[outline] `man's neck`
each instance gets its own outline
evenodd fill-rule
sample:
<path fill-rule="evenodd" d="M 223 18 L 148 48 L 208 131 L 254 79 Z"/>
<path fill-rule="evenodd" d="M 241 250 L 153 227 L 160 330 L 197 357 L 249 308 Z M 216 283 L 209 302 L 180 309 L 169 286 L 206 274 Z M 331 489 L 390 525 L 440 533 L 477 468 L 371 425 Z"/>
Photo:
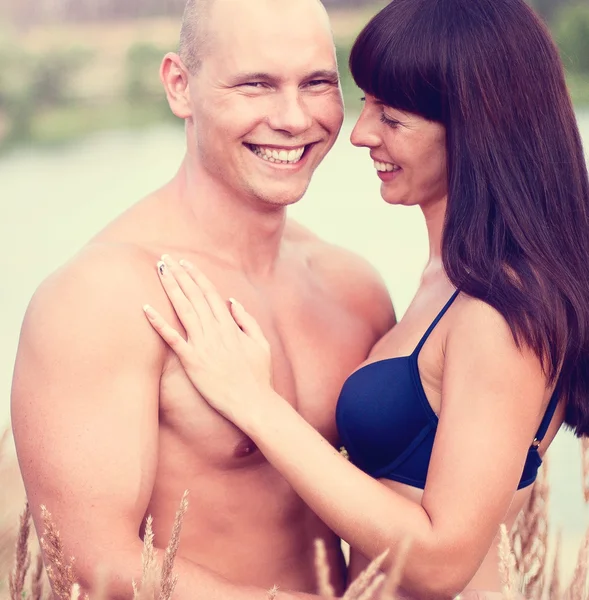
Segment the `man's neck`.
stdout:
<path fill-rule="evenodd" d="M 271 274 L 279 257 L 286 220 L 286 209 L 282 207 L 272 207 L 258 203 L 252 198 L 238 197 L 197 165 L 186 159 L 171 184 L 173 195 L 180 204 L 183 211 L 197 232 L 200 243 L 214 250 L 215 257 L 229 266 L 240 270 L 253 277 L 263 277 Z"/>

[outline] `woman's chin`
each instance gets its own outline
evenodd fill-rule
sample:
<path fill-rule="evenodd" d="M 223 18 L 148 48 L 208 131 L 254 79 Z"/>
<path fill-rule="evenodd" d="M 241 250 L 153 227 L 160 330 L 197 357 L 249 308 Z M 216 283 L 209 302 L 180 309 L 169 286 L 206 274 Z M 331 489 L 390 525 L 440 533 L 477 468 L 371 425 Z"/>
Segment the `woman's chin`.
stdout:
<path fill-rule="evenodd" d="M 386 183 L 381 188 L 381 196 L 385 203 L 392 205 L 406 205 L 406 199 L 398 194 L 394 194 L 390 192 L 390 191 L 386 189 Z"/>

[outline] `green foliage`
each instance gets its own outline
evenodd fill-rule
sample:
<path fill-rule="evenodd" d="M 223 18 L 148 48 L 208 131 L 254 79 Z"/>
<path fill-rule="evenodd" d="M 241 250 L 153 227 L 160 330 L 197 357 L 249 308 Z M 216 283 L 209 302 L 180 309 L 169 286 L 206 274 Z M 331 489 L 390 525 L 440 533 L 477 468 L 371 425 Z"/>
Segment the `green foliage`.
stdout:
<path fill-rule="evenodd" d="M 9 125 L 5 143 L 9 143 L 15 140 L 29 140 L 32 136 L 34 116 L 47 109 L 67 106 L 73 101 L 73 85 L 80 70 L 88 61 L 91 55 L 89 51 L 78 48 L 61 49 L 38 55 L 28 53 L 9 38 L 1 38 L 0 45 L 0 115 L 8 121 Z"/>
<path fill-rule="evenodd" d="M 146 43 L 135 43 L 129 48 L 126 58 L 126 98 L 132 103 L 144 103 L 152 100 L 157 96 L 161 97 L 163 93 L 158 75 L 159 71 L 159 66 L 166 51 L 152 44 Z"/>
<path fill-rule="evenodd" d="M 82 68 L 89 62 L 92 56 L 92 52 L 82 48 L 68 48 L 66 49 L 56 49 L 42 55 L 34 56 L 32 63 L 32 68 L 30 72 L 29 93 L 38 109 L 67 105 L 73 98 L 73 85 Z"/>
<path fill-rule="evenodd" d="M 567 82 L 570 93 L 574 103 L 575 103 L 576 107 L 589 107 L 589 72 L 584 74 L 578 73 L 568 73 Z"/>
<path fill-rule="evenodd" d="M 350 72 L 348 64 L 352 44 L 341 43 L 337 45 L 337 59 L 340 72 L 341 84 L 347 111 L 358 112 L 362 106 L 360 100 L 362 93 L 358 88 L 355 83 Z"/>
<path fill-rule="evenodd" d="M 567 70 L 582 73 L 589 73 L 589 5 L 583 5 L 579 4 L 562 8 L 557 14 L 554 29 L 554 35 L 561 50 L 563 61 Z"/>

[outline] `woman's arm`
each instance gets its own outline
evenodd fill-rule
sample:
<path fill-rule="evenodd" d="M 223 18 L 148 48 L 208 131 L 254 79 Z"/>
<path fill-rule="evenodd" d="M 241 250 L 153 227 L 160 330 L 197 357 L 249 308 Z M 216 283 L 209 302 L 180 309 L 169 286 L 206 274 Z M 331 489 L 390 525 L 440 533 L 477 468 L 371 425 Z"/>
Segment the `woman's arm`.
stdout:
<path fill-rule="evenodd" d="M 374 558 L 390 547 L 389 565 L 407 534 L 413 541 L 402 584 L 405 591 L 423 597 L 450 597 L 461 591 L 479 569 L 508 510 L 519 481 L 527 452 L 541 417 L 546 382 L 538 360 L 529 350 L 517 348 L 506 322 L 494 309 L 479 301 L 462 297 L 446 342 L 441 414 L 422 504 L 416 504 L 384 486 L 349 463 L 284 400 L 271 389 L 265 363 L 268 348 L 261 343 L 263 337 L 252 318 L 236 303 L 231 313 L 243 331 L 227 329 L 229 311 L 207 280 L 191 267 L 185 272 L 170 262 L 169 272 L 163 283 L 183 323 L 202 320 L 197 337 L 187 343 L 152 314 L 150 321 L 178 354 L 192 380 L 209 402 L 253 439 L 265 456 L 327 525 L 367 557 Z M 199 317 L 181 313 L 194 303 Z M 191 303 L 178 302 L 185 289 Z M 197 301 L 192 278 L 202 291 Z"/>

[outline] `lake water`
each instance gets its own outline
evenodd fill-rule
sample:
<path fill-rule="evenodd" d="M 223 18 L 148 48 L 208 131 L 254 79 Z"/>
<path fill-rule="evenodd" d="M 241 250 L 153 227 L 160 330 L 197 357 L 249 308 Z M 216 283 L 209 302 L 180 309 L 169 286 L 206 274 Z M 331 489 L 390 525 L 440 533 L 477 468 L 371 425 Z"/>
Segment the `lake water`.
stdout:
<path fill-rule="evenodd" d="M 9 391 L 19 331 L 28 301 L 41 280 L 70 257 L 89 238 L 120 212 L 170 178 L 175 172 L 184 152 L 184 137 L 182 128 L 166 126 L 139 132 L 108 132 L 69 147 L 48 150 L 23 149 L 0 159 L 0 272 L 4 278 L 0 289 L 0 429 L 9 422 Z M 383 275 L 390 289 L 399 317 L 405 311 L 417 287 L 427 256 L 427 239 L 423 219 L 418 209 L 387 206 L 379 196 L 380 186 L 367 151 L 353 148 L 348 141 L 352 123 L 347 121 L 339 141 L 316 174 L 307 195 L 290 213 L 326 239 L 355 251 L 370 260 Z M 563 575 L 570 573 L 581 535 L 589 525 L 589 513 L 582 500 L 580 477 L 581 470 L 579 444 L 569 433 L 560 432 L 550 451 L 551 524 L 554 531 L 562 528 L 565 539 Z M 578 116 L 585 146 L 589 151 L 589 111 L 579 111 Z"/>

